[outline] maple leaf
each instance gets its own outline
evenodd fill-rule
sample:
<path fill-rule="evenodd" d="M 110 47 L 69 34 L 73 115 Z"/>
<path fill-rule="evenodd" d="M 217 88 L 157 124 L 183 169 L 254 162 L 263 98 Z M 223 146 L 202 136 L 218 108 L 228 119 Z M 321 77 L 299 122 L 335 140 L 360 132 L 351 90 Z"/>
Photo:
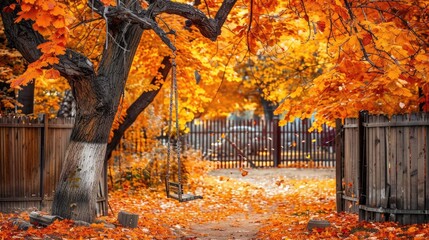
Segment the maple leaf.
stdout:
<path fill-rule="evenodd" d="M 58 18 L 53 21 L 53 26 L 56 28 L 61 28 L 66 27 L 66 25 L 64 21 L 64 19 L 62 19 Z"/>
<path fill-rule="evenodd" d="M 60 77 L 60 75 L 59 71 L 58 71 L 54 69 L 50 69 L 46 71 L 45 70 L 44 76 L 49 79 L 56 79 Z"/>
<path fill-rule="evenodd" d="M 17 14 L 27 14 L 32 10 L 33 6 L 32 4 L 28 4 L 31 2 L 23 2 L 25 3 L 21 3 L 20 8 L 21 6 L 21 12 Z M 19 22 L 18 20 L 17 22 Z"/>
<path fill-rule="evenodd" d="M 317 21 L 316 24 L 317 24 L 317 28 L 322 32 L 324 32 L 324 31 L 326 27 L 326 23 L 322 21 Z"/>
<path fill-rule="evenodd" d="M 43 1 L 41 2 L 41 6 L 42 10 L 46 11 L 54 9 L 56 5 L 55 2 L 48 0 Z"/>
<path fill-rule="evenodd" d="M 45 28 L 50 26 L 52 21 L 51 15 L 49 13 L 45 12 L 46 13 L 39 14 L 36 19 L 36 24 L 41 27 L 45 27 Z"/>
<path fill-rule="evenodd" d="M 55 5 L 53 9 L 49 12 L 54 16 L 65 16 L 66 14 L 65 10 L 59 5 Z"/>
<path fill-rule="evenodd" d="M 372 38 L 371 34 L 367 33 L 363 35 L 363 37 L 362 42 L 364 46 L 365 44 L 365 46 L 371 43 L 372 42 Z"/>
<path fill-rule="evenodd" d="M 241 173 L 241 174 L 243 177 L 248 175 L 248 171 L 247 171 L 240 167 L 239 169 Z"/>

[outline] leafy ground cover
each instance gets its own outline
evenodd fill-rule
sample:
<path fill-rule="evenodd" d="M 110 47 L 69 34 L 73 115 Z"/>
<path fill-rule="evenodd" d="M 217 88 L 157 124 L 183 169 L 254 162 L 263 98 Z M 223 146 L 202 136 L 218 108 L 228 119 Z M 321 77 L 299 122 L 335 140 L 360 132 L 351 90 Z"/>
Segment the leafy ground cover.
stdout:
<path fill-rule="evenodd" d="M 124 189 L 111 192 L 109 197 L 110 214 L 99 219 L 110 224 L 110 226 L 102 222 L 85 226 L 78 226 L 69 220 L 59 221 L 45 228 L 32 227 L 28 230 L 20 230 L 12 224 L 11 218 L 18 217 L 28 220 L 28 212 L 13 214 L 0 214 L 0 239 L 425 239 L 429 237 L 429 228 L 427 224 L 401 226 L 394 223 L 377 223 L 359 222 L 357 215 L 346 213 L 335 213 L 335 182 L 331 170 L 327 169 L 263 169 L 259 170 L 251 169 L 216 170 L 208 173 L 201 163 L 195 163 L 190 171 L 189 181 L 190 191 L 204 196 L 204 199 L 182 203 L 166 198 L 162 188 L 146 188 Z M 139 226 L 133 229 L 121 227 L 116 218 L 120 210 L 139 214 Z M 331 226 L 324 229 L 307 230 L 307 224 L 310 219 L 324 219 L 329 221 Z"/>

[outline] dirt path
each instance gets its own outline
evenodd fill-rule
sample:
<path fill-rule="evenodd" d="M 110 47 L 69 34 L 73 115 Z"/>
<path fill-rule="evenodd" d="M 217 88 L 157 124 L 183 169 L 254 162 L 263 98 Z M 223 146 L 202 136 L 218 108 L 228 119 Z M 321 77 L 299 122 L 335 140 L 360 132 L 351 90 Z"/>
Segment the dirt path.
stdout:
<path fill-rule="evenodd" d="M 181 239 L 195 240 L 193 239 L 210 240 L 227 240 L 231 239 L 240 240 L 248 240 L 255 239 L 264 219 L 269 217 L 270 214 L 275 211 L 276 206 L 271 206 L 271 210 L 266 213 L 262 214 L 250 211 L 243 214 L 239 214 L 231 215 L 221 222 L 214 222 L 203 224 L 193 224 L 185 236 L 188 236 Z M 274 195 L 279 193 L 280 188 L 276 187 L 275 181 L 280 177 L 287 179 L 291 178 L 294 179 L 329 179 L 335 177 L 335 169 L 311 169 L 281 168 L 272 169 L 245 169 L 249 172 L 247 176 L 242 176 L 240 171 L 236 169 L 227 169 L 215 170 L 209 174 L 213 176 L 222 176 L 237 179 L 237 180 L 250 183 L 260 187 L 263 187 L 268 195 Z"/>
<path fill-rule="evenodd" d="M 183 239 L 201 239 L 205 240 L 224 239 L 234 239 L 241 240 L 256 239 L 256 235 L 261 225 L 261 222 L 266 215 L 261 214 L 237 214 L 227 217 L 223 222 L 216 222 L 203 224 L 193 225 L 190 230 L 191 236 Z"/>

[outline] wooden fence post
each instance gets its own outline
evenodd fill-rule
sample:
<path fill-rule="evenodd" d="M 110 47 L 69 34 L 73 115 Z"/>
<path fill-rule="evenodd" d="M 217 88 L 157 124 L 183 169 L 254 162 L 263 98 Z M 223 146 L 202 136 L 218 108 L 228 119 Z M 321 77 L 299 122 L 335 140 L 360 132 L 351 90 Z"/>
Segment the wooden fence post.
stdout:
<path fill-rule="evenodd" d="M 344 203 L 342 198 L 343 196 L 343 191 L 342 180 L 344 176 L 343 163 L 344 159 L 343 158 L 343 145 L 344 135 L 342 131 L 343 131 L 342 120 L 337 118 L 336 123 L 336 130 L 335 140 L 336 162 L 336 206 L 337 212 L 342 212 L 345 210 L 344 207 Z"/>
<path fill-rule="evenodd" d="M 273 150 L 274 148 L 273 156 L 274 164 L 273 162 L 274 167 L 278 167 L 281 161 L 281 130 L 279 124 L 279 116 L 277 115 L 276 114 L 273 118 L 272 122 L 273 132 Z"/>
<path fill-rule="evenodd" d="M 359 205 L 365 205 L 366 203 L 367 187 L 367 168 L 368 170 L 366 155 L 366 137 L 364 124 L 366 121 L 368 117 L 368 111 L 360 111 L 359 114 L 358 123 L 359 145 L 359 169 L 360 173 L 357 174 L 360 176 L 358 189 L 360 194 L 359 199 Z M 364 220 L 362 219 L 363 215 L 362 210 L 359 210 L 359 220 Z"/>
<path fill-rule="evenodd" d="M 42 114 L 44 115 L 41 115 L 41 120 L 43 121 L 43 125 L 41 131 L 41 146 L 40 167 L 40 199 L 41 197 L 40 203 L 40 207 L 42 207 L 44 203 L 44 190 L 45 192 L 44 185 L 44 171 L 47 155 L 48 141 L 48 137 L 49 119 L 46 114 Z"/>

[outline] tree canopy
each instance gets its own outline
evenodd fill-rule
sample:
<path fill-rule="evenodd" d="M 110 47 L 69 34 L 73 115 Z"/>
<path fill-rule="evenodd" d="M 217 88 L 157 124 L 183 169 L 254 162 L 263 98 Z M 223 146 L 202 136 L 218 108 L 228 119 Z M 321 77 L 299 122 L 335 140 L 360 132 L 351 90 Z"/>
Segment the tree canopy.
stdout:
<path fill-rule="evenodd" d="M 335 119 L 355 116 L 360 109 L 376 113 L 389 114 L 418 111 L 419 104 L 425 103 L 428 90 L 426 78 L 427 52 L 426 15 L 427 3 L 423 1 L 347 1 L 291 1 L 286 3 L 275 1 L 248 1 L 233 9 L 225 24 L 220 37 L 215 44 L 201 36 L 196 26 L 186 21 L 174 21 L 175 16 L 159 15 L 160 26 L 167 32 L 173 29 L 177 36 L 170 39 L 178 50 L 177 58 L 182 125 L 198 116 L 214 117 L 223 116 L 237 109 L 253 109 L 260 104 L 259 96 L 280 105 L 276 113 L 284 113 L 286 121 L 299 117 L 305 118 L 315 113 L 320 122 L 331 122 Z M 22 85 L 38 76 L 44 82 L 57 81 L 59 74 L 50 67 L 58 62 L 58 56 L 64 53 L 67 46 L 86 54 L 97 67 L 106 37 L 105 18 L 93 14 L 95 9 L 80 1 L 69 1 L 60 3 L 47 1 L 22 1 L 19 19 L 34 19 L 33 27 L 48 40 L 38 47 L 43 54 L 36 62 L 30 64 L 26 73 L 13 80 L 13 86 Z M 150 81 L 155 76 L 163 56 L 171 55 L 171 51 L 156 31 L 146 32 L 137 52 L 124 93 L 122 108 L 126 109 L 141 93 L 159 88 Z M 207 15 L 213 14 L 219 5 L 215 0 L 193 4 Z M 164 105 L 164 116 L 167 112 L 168 93 L 164 92 L 164 101 L 158 101 Z M 116 6 L 116 1 L 104 1 L 106 5 Z M 16 7 L 12 4 L 3 10 L 10 11 Z M 123 118 L 126 112 L 119 111 Z"/>
<path fill-rule="evenodd" d="M 307 117 L 316 111 L 316 119 L 323 121 L 332 121 L 337 118 L 353 117 L 361 110 L 368 110 L 373 113 L 389 115 L 393 114 L 419 111 L 419 105 L 424 104 L 424 109 L 428 110 L 428 97 L 429 92 L 427 77 L 428 56 L 427 49 L 428 44 L 427 33 L 427 1 L 293 1 L 290 6 L 300 12 L 301 16 L 309 22 L 309 41 L 313 39 L 326 45 L 324 52 L 330 59 L 331 67 L 324 68 L 321 75 L 313 79 L 310 84 L 304 85 L 285 97 L 276 113 L 287 112 L 286 121 L 294 117 Z"/>

